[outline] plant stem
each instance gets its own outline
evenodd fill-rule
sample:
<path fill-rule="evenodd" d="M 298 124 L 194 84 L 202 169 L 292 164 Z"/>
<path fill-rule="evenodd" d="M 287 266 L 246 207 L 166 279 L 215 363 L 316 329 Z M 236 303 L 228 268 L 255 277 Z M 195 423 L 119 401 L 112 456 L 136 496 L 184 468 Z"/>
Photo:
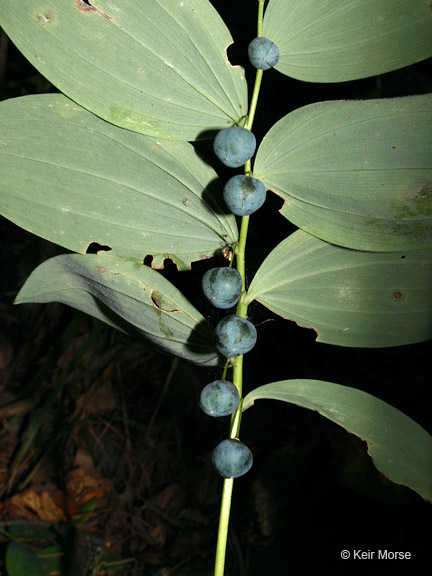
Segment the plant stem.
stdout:
<path fill-rule="evenodd" d="M 256 74 L 254 87 L 250 105 L 248 118 L 245 126 L 248 130 L 252 129 L 254 119 L 259 95 L 262 78 L 263 70 L 257 69 Z M 265 0 L 258 0 L 258 12 L 257 35 L 258 37 L 262 36 L 263 26 L 264 4 Z"/>
<path fill-rule="evenodd" d="M 264 6 L 265 0 L 258 0 L 259 5 L 258 8 L 258 14 L 257 33 L 257 37 L 262 36 L 263 22 L 264 10 Z"/>
<path fill-rule="evenodd" d="M 224 479 L 221 503 L 215 566 L 214 576 L 224 576 L 224 571 L 228 531 L 234 479 Z M 236 267 L 242 278 L 242 293 L 237 307 L 236 314 L 245 319 L 247 315 L 248 303 L 246 299 L 246 277 L 245 254 L 249 220 L 249 216 L 243 216 L 242 220 L 239 241 L 235 249 Z M 239 436 L 242 413 L 242 406 L 243 402 L 242 393 L 243 365 L 243 355 L 235 358 L 233 369 L 233 382 L 239 391 L 240 401 L 238 408 L 231 417 L 230 438 L 235 438 Z M 245 128 L 252 130 L 262 79 L 263 70 L 257 69 L 248 117 Z M 258 0 L 258 18 L 257 35 L 262 36 L 264 5 L 265 0 Z M 252 175 L 250 159 L 243 168 L 246 175 Z"/>
<path fill-rule="evenodd" d="M 263 70 L 257 68 L 254 87 L 247 121 L 245 125 L 245 129 L 251 130 L 253 123 L 257 106 L 258 99 L 262 80 Z"/>
<path fill-rule="evenodd" d="M 240 236 L 235 252 L 236 258 L 236 266 L 238 271 L 242 278 L 242 297 L 246 290 L 245 275 L 245 250 L 246 246 L 247 236 L 249 221 L 250 216 L 244 216 L 241 223 Z M 244 306 L 241 305 L 243 299 L 241 297 L 239 303 L 237 307 L 237 314 L 245 318 L 246 316 L 247 307 L 243 310 Z"/>
<path fill-rule="evenodd" d="M 228 531 L 230 513 L 234 480 L 234 478 L 224 479 L 219 520 L 218 537 L 217 544 L 214 576 L 224 576 L 224 571 Z M 242 412 L 242 394 L 243 356 L 239 356 L 235 360 L 233 371 L 233 383 L 238 389 L 241 400 L 237 409 L 232 416 L 230 428 L 230 438 L 236 438 L 239 434 Z"/>
<path fill-rule="evenodd" d="M 224 571 L 228 530 L 231 505 L 232 495 L 234 480 L 232 477 L 224 480 L 222 497 L 219 522 L 218 539 L 217 543 L 216 556 L 214 576 L 224 576 Z"/>

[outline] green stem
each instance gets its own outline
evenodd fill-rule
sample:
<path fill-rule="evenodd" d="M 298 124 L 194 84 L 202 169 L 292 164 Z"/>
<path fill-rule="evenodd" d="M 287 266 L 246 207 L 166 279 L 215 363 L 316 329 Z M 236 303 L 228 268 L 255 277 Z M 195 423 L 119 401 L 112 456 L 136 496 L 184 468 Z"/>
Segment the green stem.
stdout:
<path fill-rule="evenodd" d="M 245 277 L 245 250 L 246 246 L 247 236 L 249 221 L 250 216 L 244 216 L 241 221 L 240 238 L 235 250 L 236 260 L 236 264 L 237 270 L 241 276 L 242 280 L 242 296 L 246 290 Z M 241 306 L 242 297 L 240 299 L 237 309 L 237 314 L 245 318 L 245 314 L 247 310 L 247 306 L 244 311 Z"/>
<path fill-rule="evenodd" d="M 218 535 L 214 576 L 224 576 L 224 571 L 228 532 L 234 478 L 224 479 L 222 494 Z M 235 313 L 242 318 L 246 318 L 248 306 L 246 299 L 246 277 L 245 254 L 249 220 L 249 216 L 244 216 L 242 220 L 239 241 L 235 249 L 236 267 L 242 278 L 242 293 Z M 240 431 L 243 399 L 242 398 L 243 360 L 243 356 L 234 358 L 233 373 L 233 382 L 239 392 L 240 402 L 236 412 L 232 415 L 230 429 L 230 438 L 238 438 Z M 258 69 L 256 74 L 249 112 L 245 128 L 251 131 L 256 111 L 261 84 L 263 71 Z M 258 36 L 262 36 L 264 7 L 265 0 L 258 0 Z M 245 164 L 244 171 L 246 175 L 252 175 L 251 164 L 250 160 Z"/>
<path fill-rule="evenodd" d="M 262 78 L 263 70 L 257 69 L 256 74 L 253 92 L 250 105 L 248 118 L 245 127 L 251 131 L 253 123 L 257 106 L 260 89 Z M 262 36 L 263 29 L 263 25 L 264 5 L 265 0 L 258 0 L 258 12 L 257 35 L 258 37 Z"/>
<path fill-rule="evenodd" d="M 219 522 L 218 538 L 216 552 L 216 556 L 214 576 L 224 576 L 224 571 L 228 530 L 231 505 L 232 495 L 234 480 L 232 477 L 224 480 Z"/>
<path fill-rule="evenodd" d="M 234 482 L 234 478 L 224 479 L 221 503 L 217 544 L 214 576 L 224 576 L 224 570 L 228 532 L 232 495 Z M 241 399 L 238 407 L 236 411 L 232 416 L 230 430 L 230 438 L 236 438 L 239 434 L 242 412 L 242 399 Z M 243 356 L 235 358 L 233 382 L 239 390 L 240 398 L 242 398 L 242 375 Z"/>
<path fill-rule="evenodd" d="M 252 127 L 254 119 L 257 106 L 260 89 L 262 80 L 263 70 L 257 68 L 255 79 L 254 87 L 247 121 L 245 125 L 245 129 L 252 130 Z"/>
<path fill-rule="evenodd" d="M 263 29 L 263 25 L 264 7 L 265 0 L 258 0 L 259 5 L 258 8 L 258 16 L 257 33 L 257 37 L 262 36 Z"/>

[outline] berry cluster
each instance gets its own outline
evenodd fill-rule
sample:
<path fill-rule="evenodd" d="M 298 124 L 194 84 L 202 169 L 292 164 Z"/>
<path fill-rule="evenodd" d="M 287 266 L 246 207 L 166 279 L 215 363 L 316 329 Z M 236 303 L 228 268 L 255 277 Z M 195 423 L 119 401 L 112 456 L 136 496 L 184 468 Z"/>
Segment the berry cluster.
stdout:
<path fill-rule="evenodd" d="M 227 358 L 231 358 L 244 354 L 252 349 L 256 341 L 256 330 L 252 323 L 241 317 L 233 314 L 224 317 L 217 325 L 215 331 L 215 344 L 218 351 Z M 203 276 L 202 281 L 203 292 L 209 301 L 216 307 L 220 309 L 229 309 L 237 303 L 240 297 L 242 289 L 242 279 L 239 273 L 233 268 L 222 267 L 209 269 Z M 248 447 L 237 439 L 226 439 L 217 446 L 213 453 L 212 462 L 217 472 L 225 478 L 236 478 L 248 472 L 252 465 L 253 457 Z M 206 385 L 201 392 L 200 405 L 203 411 L 210 416 L 217 417 L 230 415 L 237 410 L 240 400 L 239 392 L 234 384 L 226 380 L 217 380 Z"/>
<path fill-rule="evenodd" d="M 231 358 L 245 354 L 254 347 L 257 337 L 256 329 L 250 321 L 235 314 L 231 314 L 223 318 L 215 328 L 215 345 L 220 354 L 227 358 Z M 266 188 L 260 180 L 247 175 L 235 175 L 226 183 L 223 193 L 225 203 L 232 214 L 239 216 L 247 216 L 255 212 L 264 204 L 266 197 Z M 216 155 L 223 164 L 231 168 L 240 168 L 255 154 L 256 140 L 251 131 L 241 127 L 236 126 L 221 130 L 215 137 L 213 148 Z M 218 309 L 229 309 L 238 303 L 242 290 L 242 279 L 239 273 L 233 268 L 222 267 L 209 269 L 202 278 L 202 289 L 208 300 Z M 213 452 L 212 461 L 217 472 L 226 478 L 236 478 L 248 472 L 252 465 L 253 457 L 248 447 L 237 439 L 230 438 L 221 442 Z M 201 393 L 200 402 L 201 408 L 206 414 L 216 417 L 229 415 L 236 411 L 240 401 L 239 392 L 232 382 L 224 380 L 217 380 L 205 386 Z M 268 38 L 258 37 L 251 42 L 248 49 L 249 57 L 253 66 L 262 70 L 266 70 L 276 65 L 279 59 L 279 50 Z"/>

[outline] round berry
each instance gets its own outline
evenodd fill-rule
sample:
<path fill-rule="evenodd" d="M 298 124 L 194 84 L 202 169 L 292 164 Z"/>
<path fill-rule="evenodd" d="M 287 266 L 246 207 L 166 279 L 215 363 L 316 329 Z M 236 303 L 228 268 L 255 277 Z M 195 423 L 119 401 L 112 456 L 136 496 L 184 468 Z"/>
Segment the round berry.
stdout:
<path fill-rule="evenodd" d="M 200 401 L 200 405 L 202 409 L 207 415 L 215 417 L 231 415 L 237 408 L 240 400 L 238 390 L 231 382 L 224 380 L 217 380 L 206 385 L 201 392 Z"/>
<path fill-rule="evenodd" d="M 202 279 L 202 287 L 204 294 L 207 298 L 216 308 L 223 309 L 227 309 L 232 307 L 238 302 L 242 289 L 242 279 L 240 274 L 233 268 L 223 267 L 213 268 L 205 272 Z"/>
<path fill-rule="evenodd" d="M 225 185 L 223 193 L 225 202 L 230 211 L 234 214 L 240 216 L 250 215 L 260 208 L 264 204 L 266 197 L 266 189 L 263 183 L 259 180 L 250 176 L 236 175 L 229 180 Z"/>
<path fill-rule="evenodd" d="M 216 156 L 220 159 L 222 163 L 231 168 L 237 168 L 241 166 L 251 158 L 255 151 L 256 145 L 256 139 L 252 132 L 242 127 L 235 126 L 230 128 L 223 129 L 216 135 L 213 146 Z"/>
<path fill-rule="evenodd" d="M 253 465 L 253 456 L 249 448 L 237 439 L 226 439 L 217 445 L 212 456 L 212 462 L 214 467 L 219 474 L 225 478 L 237 478 L 247 473 Z"/>
<path fill-rule="evenodd" d="M 256 330 L 253 324 L 248 320 L 236 315 L 228 315 L 221 320 L 217 325 L 215 329 L 215 342 L 217 350 L 224 356 L 228 358 L 239 356 L 249 352 L 254 346 L 256 342 L 257 336 Z"/>
<path fill-rule="evenodd" d="M 267 38 L 263 37 L 258 37 L 251 41 L 248 47 L 248 53 L 251 64 L 256 68 L 263 70 L 267 70 L 273 67 L 278 63 L 280 55 L 279 54 L 279 50 L 277 46 Z"/>

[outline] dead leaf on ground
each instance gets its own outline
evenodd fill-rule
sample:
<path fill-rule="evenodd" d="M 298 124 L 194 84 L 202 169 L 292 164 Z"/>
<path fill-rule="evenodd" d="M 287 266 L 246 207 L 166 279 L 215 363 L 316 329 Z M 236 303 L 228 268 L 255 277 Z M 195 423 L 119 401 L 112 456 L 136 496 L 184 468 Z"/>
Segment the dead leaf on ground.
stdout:
<path fill-rule="evenodd" d="M 70 499 L 74 500 L 78 507 L 86 503 L 95 499 L 100 499 L 106 494 L 106 488 L 103 481 L 101 479 L 91 475 L 85 471 L 83 467 L 76 468 L 68 473 L 67 490 Z"/>
<path fill-rule="evenodd" d="M 20 517 L 32 520 L 37 520 L 46 521 L 54 524 L 66 521 L 66 516 L 63 509 L 56 503 L 55 492 L 42 491 L 38 492 L 32 489 L 30 489 L 15 495 L 2 505 L 2 509 L 11 517 Z"/>

